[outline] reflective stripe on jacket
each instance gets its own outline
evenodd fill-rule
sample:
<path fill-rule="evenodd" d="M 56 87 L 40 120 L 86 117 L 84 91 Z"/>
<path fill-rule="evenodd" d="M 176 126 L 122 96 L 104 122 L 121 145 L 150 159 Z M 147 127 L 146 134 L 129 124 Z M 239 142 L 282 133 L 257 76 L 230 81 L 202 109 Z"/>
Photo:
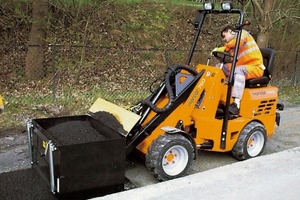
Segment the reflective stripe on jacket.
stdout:
<path fill-rule="evenodd" d="M 263 76 L 263 72 L 265 68 L 263 64 L 263 58 L 260 50 L 257 44 L 254 39 L 248 31 L 242 30 L 242 34 L 239 46 L 239 48 L 237 60 L 236 67 L 240 66 L 244 66 L 247 68 L 248 72 L 246 79 L 256 78 L 259 77 Z M 234 38 L 234 39 L 224 45 L 226 51 L 228 51 L 233 55 L 236 42 L 236 38 Z"/>

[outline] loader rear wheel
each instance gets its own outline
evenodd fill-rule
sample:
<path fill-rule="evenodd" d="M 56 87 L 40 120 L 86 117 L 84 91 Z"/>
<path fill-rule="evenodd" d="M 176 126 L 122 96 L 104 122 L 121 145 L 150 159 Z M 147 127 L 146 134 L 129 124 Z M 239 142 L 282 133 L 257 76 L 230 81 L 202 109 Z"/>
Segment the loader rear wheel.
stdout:
<path fill-rule="evenodd" d="M 146 165 L 149 170 L 153 172 L 155 177 L 160 181 L 164 181 L 184 176 L 188 173 L 192 165 L 193 160 L 194 156 L 194 151 L 193 147 L 191 143 L 188 139 L 183 136 L 179 134 L 165 134 L 160 136 L 155 140 L 153 142 L 149 147 L 148 152 L 146 155 Z"/>
<path fill-rule="evenodd" d="M 238 160 L 244 160 L 255 157 L 259 156 L 263 152 L 267 138 L 266 130 L 265 130 L 264 126 L 260 123 L 254 121 L 252 122 L 251 122 L 245 126 L 240 134 L 239 138 L 234 147 L 232 151 L 233 156 Z"/>

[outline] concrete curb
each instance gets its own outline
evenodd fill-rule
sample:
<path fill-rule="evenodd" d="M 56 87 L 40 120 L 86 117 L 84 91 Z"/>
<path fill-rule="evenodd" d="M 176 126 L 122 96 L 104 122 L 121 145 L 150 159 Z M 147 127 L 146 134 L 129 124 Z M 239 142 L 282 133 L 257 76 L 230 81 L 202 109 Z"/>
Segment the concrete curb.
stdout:
<path fill-rule="evenodd" d="M 106 200 L 127 199 L 150 200 L 154 199 L 165 200 L 175 200 L 203 198 L 211 200 L 218 199 L 227 200 L 244 199 L 242 200 L 263 199 L 281 200 L 284 199 L 294 200 L 299 199 L 300 193 L 300 147 L 281 152 L 263 156 L 213 169 L 174 180 L 164 182 L 122 192 L 109 195 L 102 197 L 94 198 L 94 200 Z"/>

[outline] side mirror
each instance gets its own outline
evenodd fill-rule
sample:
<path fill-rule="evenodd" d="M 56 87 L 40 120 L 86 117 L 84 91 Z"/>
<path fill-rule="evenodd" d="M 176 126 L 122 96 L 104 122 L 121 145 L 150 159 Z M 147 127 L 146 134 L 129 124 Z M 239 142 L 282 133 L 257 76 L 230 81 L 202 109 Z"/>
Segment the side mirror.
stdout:
<path fill-rule="evenodd" d="M 195 22 L 190 19 L 188 19 L 187 22 L 188 23 L 193 25 L 195 29 L 198 29 L 199 25 L 199 23 L 197 22 Z"/>
<path fill-rule="evenodd" d="M 245 20 L 243 24 L 239 24 L 235 25 L 235 30 L 239 30 L 243 28 L 244 26 L 248 26 L 252 24 L 251 23 L 249 20 Z"/>

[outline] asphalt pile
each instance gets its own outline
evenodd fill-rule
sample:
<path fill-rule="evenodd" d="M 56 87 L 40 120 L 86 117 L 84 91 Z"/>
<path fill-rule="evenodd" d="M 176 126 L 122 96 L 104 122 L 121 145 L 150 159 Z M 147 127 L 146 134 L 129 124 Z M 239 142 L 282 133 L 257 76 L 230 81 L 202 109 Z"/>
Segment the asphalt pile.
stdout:
<path fill-rule="evenodd" d="M 102 111 L 98 111 L 100 112 L 90 113 L 91 117 L 102 123 L 104 125 L 111 128 L 111 129 L 124 133 L 126 132 L 123 127 L 121 123 L 119 122 L 115 116 L 110 113 Z"/>
<path fill-rule="evenodd" d="M 74 121 L 70 121 L 58 124 L 48 129 L 47 130 L 50 135 L 56 140 L 58 141 L 60 145 L 64 145 L 79 144 L 105 140 L 106 138 L 105 136 L 101 134 L 101 130 L 99 131 L 95 129 L 89 121 L 85 121 L 75 120 Z"/>

